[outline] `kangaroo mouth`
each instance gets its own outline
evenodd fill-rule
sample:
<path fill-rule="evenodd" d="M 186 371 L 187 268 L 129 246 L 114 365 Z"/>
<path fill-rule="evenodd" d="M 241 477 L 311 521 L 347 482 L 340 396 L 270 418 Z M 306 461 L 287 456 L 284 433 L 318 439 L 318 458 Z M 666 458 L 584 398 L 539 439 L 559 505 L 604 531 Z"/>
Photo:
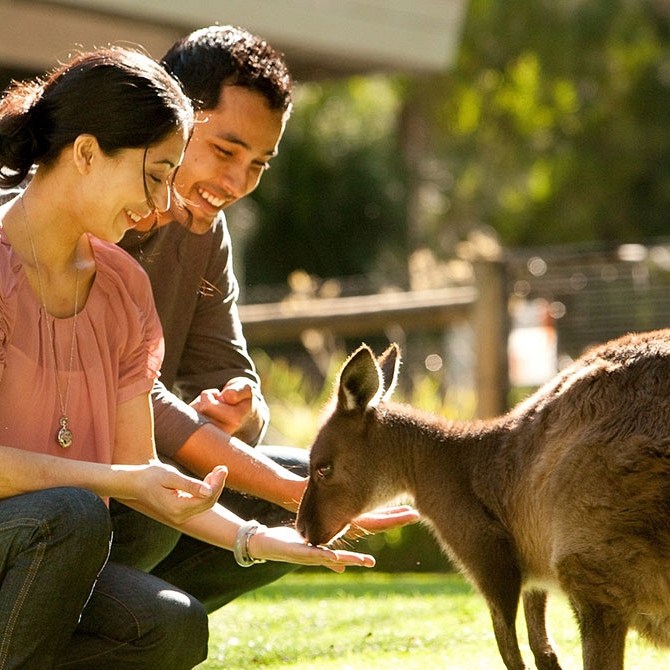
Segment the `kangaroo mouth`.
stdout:
<path fill-rule="evenodd" d="M 352 524 L 348 523 L 341 528 L 341 530 L 332 535 L 331 539 L 326 543 L 329 545 L 344 539 L 344 537 L 349 530 Z"/>
<path fill-rule="evenodd" d="M 317 546 L 328 546 L 343 539 L 345 535 L 350 529 L 350 524 L 346 523 L 338 530 L 322 528 L 310 528 L 305 524 L 298 524 L 298 530 L 307 540 L 310 545 Z"/>

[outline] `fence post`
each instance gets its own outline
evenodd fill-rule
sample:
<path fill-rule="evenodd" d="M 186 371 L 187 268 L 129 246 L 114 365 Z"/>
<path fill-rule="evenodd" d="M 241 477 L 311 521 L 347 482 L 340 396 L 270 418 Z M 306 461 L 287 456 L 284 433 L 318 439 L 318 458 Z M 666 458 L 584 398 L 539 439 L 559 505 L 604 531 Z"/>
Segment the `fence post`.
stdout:
<path fill-rule="evenodd" d="M 482 419 L 500 415 L 509 409 L 508 339 L 510 324 L 507 299 L 505 263 L 501 260 L 478 259 L 473 262 L 478 293 L 478 297 L 473 310 L 473 328 L 475 335 L 475 356 L 476 366 L 475 375 L 477 398 L 477 416 Z"/>

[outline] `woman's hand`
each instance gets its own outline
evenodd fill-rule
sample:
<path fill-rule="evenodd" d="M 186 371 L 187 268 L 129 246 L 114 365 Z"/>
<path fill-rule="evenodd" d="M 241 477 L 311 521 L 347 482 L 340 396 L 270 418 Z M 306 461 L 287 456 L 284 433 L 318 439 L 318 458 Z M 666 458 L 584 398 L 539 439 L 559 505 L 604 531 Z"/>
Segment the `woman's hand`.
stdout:
<path fill-rule="evenodd" d="M 184 475 L 175 468 L 159 461 L 154 461 L 150 464 L 142 466 L 130 466 L 114 465 L 113 469 L 127 472 L 133 479 L 133 494 L 127 498 L 119 498 L 134 507 L 132 501 L 139 503 L 146 513 L 171 525 L 180 525 L 190 518 L 209 509 L 217 502 L 225 483 L 228 472 L 226 466 L 218 466 L 202 480 Z"/>
<path fill-rule="evenodd" d="M 347 566 L 374 567 L 375 561 L 374 556 L 348 551 L 335 550 L 325 547 L 308 545 L 302 536 L 293 527 L 279 527 L 267 528 L 261 527 L 249 540 L 249 553 L 254 559 L 271 560 L 311 566 L 322 566 L 339 573 L 343 572 Z"/>

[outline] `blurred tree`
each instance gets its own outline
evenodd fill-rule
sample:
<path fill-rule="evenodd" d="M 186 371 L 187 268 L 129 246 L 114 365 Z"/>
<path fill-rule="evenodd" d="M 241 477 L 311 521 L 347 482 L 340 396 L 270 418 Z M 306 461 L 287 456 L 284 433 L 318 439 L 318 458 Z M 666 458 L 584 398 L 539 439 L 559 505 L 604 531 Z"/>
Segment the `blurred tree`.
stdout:
<path fill-rule="evenodd" d="M 668 234 L 670 202 L 670 3 L 663 0 L 471 0 L 456 67 L 440 76 L 354 78 L 343 81 L 302 84 L 298 89 L 296 108 L 276 163 L 254 196 L 258 209 L 258 224 L 245 251 L 246 282 L 253 284 L 283 283 L 295 268 L 323 277 L 365 274 L 376 278 L 375 284 L 405 282 L 408 256 L 425 247 L 443 257 L 452 257 L 458 243 L 475 230 L 491 228 L 505 246 L 517 246 L 586 241 L 625 242 Z"/>
<path fill-rule="evenodd" d="M 629 241 L 668 233 L 667 211 L 670 206 L 670 47 L 667 13 L 662 2 L 614 0 L 471 0 L 469 19 L 464 32 L 458 67 L 441 81 L 440 94 L 429 101 L 437 146 L 436 158 L 449 177 L 442 185 L 447 209 L 439 213 L 438 221 L 452 230 L 441 246 L 448 249 L 456 231 L 459 238 L 475 225 L 492 225 L 505 245 L 519 245 L 587 241 Z M 439 234 L 436 224 L 425 228 L 429 237 Z"/>
<path fill-rule="evenodd" d="M 403 164 L 399 154 L 396 126 L 400 101 L 398 83 L 391 77 L 354 77 L 346 80 L 304 84 L 297 88 L 295 109 L 277 157 L 253 197 L 258 206 L 258 223 L 247 246 L 245 257 L 246 279 L 250 284 L 283 282 L 296 268 L 321 277 L 339 277 L 349 275 L 367 275 L 404 276 L 406 261 Z"/>

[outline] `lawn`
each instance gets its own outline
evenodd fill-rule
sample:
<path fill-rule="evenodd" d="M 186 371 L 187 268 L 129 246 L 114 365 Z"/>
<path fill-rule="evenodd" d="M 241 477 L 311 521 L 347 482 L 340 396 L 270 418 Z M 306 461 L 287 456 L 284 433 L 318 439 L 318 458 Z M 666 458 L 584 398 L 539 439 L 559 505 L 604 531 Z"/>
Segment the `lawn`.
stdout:
<path fill-rule="evenodd" d="M 241 670 L 253 668 L 304 670 L 431 670 L 441 668 L 452 670 L 505 670 L 498 654 L 484 601 L 456 574 L 391 574 L 371 571 L 361 572 L 350 570 L 342 575 L 316 570 L 303 570 L 231 603 L 210 617 L 210 652 L 208 660 L 198 666 L 198 670 Z M 564 598 L 557 594 L 549 603 L 549 627 L 565 670 L 581 669 L 581 655 L 576 627 Z M 631 633 L 628 640 L 626 670 L 649 670 L 668 667 L 670 652 L 654 649 Z M 517 625 L 525 661 L 532 667 L 532 656 L 527 646 L 524 623 L 521 616 Z"/>

